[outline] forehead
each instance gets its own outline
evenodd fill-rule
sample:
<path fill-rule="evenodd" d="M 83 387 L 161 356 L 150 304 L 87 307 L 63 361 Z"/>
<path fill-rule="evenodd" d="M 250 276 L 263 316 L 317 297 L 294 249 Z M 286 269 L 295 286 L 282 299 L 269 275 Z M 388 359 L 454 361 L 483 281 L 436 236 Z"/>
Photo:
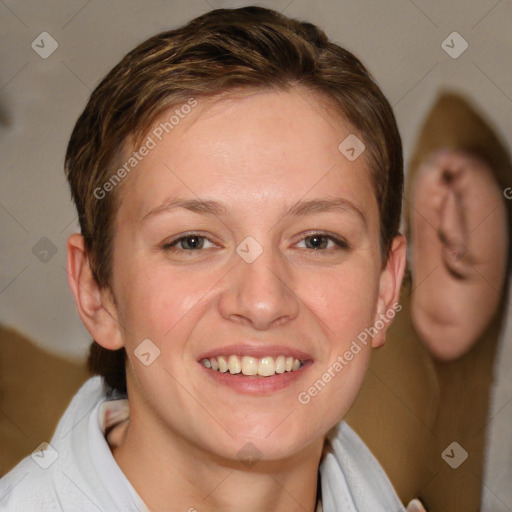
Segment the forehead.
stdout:
<path fill-rule="evenodd" d="M 152 146 L 123 183 L 119 212 L 120 221 L 135 221 L 152 208 L 172 196 L 195 198 L 208 196 L 231 203 L 233 212 L 250 211 L 262 213 L 261 209 L 310 196 L 349 197 L 364 210 L 376 204 L 365 152 L 354 161 L 349 161 L 339 148 L 340 143 L 355 133 L 348 123 L 338 115 L 334 116 L 329 102 L 305 89 L 297 87 L 286 91 L 261 91 L 219 100 L 198 99 L 192 109 L 177 105 L 163 112 L 154 123 L 142 145 Z"/>

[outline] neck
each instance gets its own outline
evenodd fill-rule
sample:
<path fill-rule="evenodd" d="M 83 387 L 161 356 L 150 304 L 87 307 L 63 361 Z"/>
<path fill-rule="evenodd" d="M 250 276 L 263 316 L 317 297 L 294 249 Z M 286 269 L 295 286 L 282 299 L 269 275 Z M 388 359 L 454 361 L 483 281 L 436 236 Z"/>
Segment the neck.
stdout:
<path fill-rule="evenodd" d="M 234 512 L 243 508 L 245 512 L 272 510 L 276 512 L 312 512 L 316 509 L 318 470 L 324 442 L 323 438 L 284 460 L 270 461 L 261 460 L 250 467 L 239 460 L 226 459 L 193 444 L 178 434 L 160 426 L 149 425 L 134 413 L 127 422 L 119 426 L 120 432 L 113 436 L 118 444 L 112 447 L 113 456 L 123 472 L 149 509 L 153 511 L 181 510 L 192 512 Z"/>

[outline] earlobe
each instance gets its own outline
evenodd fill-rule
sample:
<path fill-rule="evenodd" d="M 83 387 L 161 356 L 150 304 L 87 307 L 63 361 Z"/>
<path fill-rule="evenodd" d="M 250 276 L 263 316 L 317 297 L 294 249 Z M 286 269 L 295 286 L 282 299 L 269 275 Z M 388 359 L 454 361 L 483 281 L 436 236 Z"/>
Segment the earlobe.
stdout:
<path fill-rule="evenodd" d="M 123 339 L 117 317 L 117 312 L 109 290 L 100 288 L 93 275 L 91 270 L 85 248 L 84 240 L 82 234 L 74 233 L 68 238 L 66 246 L 67 254 L 67 265 L 68 281 L 75 300 L 78 313 L 84 325 L 95 341 L 106 349 L 115 350 L 121 348 L 124 344 Z"/>
<path fill-rule="evenodd" d="M 401 287 L 406 265 L 406 260 L 407 246 L 405 237 L 400 233 L 393 240 L 385 268 L 382 270 L 379 283 L 379 295 L 377 301 L 376 313 L 374 321 L 374 328 L 378 331 L 372 341 L 373 348 L 378 348 L 384 344 L 387 330 L 391 324 L 394 317 L 401 308 L 399 303 Z"/>

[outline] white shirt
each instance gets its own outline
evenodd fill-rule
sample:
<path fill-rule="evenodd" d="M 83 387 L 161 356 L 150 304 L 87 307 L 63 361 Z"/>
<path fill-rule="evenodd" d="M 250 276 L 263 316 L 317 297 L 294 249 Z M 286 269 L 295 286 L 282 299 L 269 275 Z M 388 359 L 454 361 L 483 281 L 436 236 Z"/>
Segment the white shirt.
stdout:
<path fill-rule="evenodd" d="M 0 511 L 19 512 L 53 511 L 86 512 L 145 512 L 149 510 L 117 464 L 105 437 L 105 428 L 122 420 L 128 416 L 128 401 L 118 397 L 113 401 L 107 401 L 101 377 L 95 376 L 86 381 L 75 395 L 59 422 L 51 441 L 24 459 L 0 480 Z M 319 466 L 323 505 L 317 509 L 325 512 L 406 512 L 382 468 L 363 442 L 343 420 L 329 434 L 330 447 Z"/>

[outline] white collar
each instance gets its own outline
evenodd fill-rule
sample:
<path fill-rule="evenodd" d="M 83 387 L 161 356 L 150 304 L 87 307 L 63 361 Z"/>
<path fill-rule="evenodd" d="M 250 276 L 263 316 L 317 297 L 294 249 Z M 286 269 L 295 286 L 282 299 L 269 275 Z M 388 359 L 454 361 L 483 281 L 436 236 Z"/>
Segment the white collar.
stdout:
<path fill-rule="evenodd" d="M 323 457 L 319 468 L 321 485 L 322 501 L 318 504 L 315 512 L 406 512 L 385 472 L 367 447 L 346 422 L 342 421 L 331 430 L 327 438 Z M 115 438 L 110 438 L 110 428 L 129 419 L 129 404 L 127 399 L 121 398 L 102 402 L 99 411 L 99 420 L 100 428 L 110 444 L 116 444 Z"/>

